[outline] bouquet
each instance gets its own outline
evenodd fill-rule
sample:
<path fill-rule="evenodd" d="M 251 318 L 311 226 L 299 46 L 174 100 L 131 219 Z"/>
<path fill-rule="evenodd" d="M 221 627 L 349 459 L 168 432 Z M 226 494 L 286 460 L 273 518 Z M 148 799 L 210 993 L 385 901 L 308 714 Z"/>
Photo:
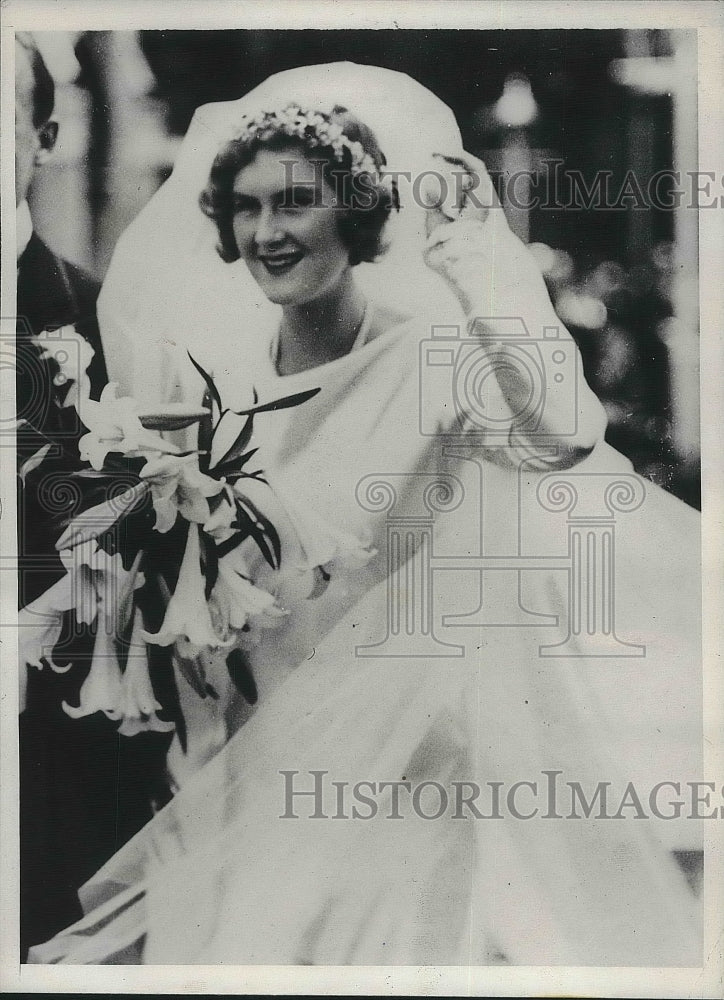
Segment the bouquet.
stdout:
<path fill-rule="evenodd" d="M 259 487 L 274 495 L 262 469 L 256 467 L 258 448 L 251 447 L 255 421 L 266 412 L 303 405 L 321 390 L 314 389 L 261 403 L 254 389 L 252 406 L 239 411 L 225 407 L 212 377 L 189 355 L 189 360 L 206 384 L 201 407 L 172 404 L 141 412 L 133 397 L 118 397 L 116 383 L 106 385 L 98 400 L 91 399 L 88 383 L 81 377 L 62 405 L 75 407 L 84 432 L 78 441 L 79 467 L 67 474 L 77 484 L 82 484 L 83 509 L 65 521 L 55 546 L 66 572 L 50 589 L 20 612 L 20 660 L 38 669 L 69 670 L 56 655 L 67 614 L 95 635 L 90 671 L 81 687 L 78 706 L 63 702 L 64 711 L 76 719 L 99 711 L 120 723 L 119 733 L 128 737 L 143 731 L 176 731 L 184 747 L 184 729 L 174 677 L 174 662 L 201 698 L 218 697 L 203 670 L 204 653 L 223 651 L 234 684 L 252 705 L 257 699 L 255 683 L 244 654 L 264 630 L 279 625 L 287 613 L 274 596 L 251 578 L 241 543 L 253 544 L 272 571 L 281 567 L 282 547 L 277 528 L 258 505 Z M 335 561 L 363 565 L 373 553 L 361 540 L 325 526 L 309 547 L 316 561 L 312 598 L 324 589 Z M 184 450 L 162 435 L 196 427 L 196 447 Z M 19 470 L 22 480 L 42 463 L 51 445 L 47 442 Z"/>

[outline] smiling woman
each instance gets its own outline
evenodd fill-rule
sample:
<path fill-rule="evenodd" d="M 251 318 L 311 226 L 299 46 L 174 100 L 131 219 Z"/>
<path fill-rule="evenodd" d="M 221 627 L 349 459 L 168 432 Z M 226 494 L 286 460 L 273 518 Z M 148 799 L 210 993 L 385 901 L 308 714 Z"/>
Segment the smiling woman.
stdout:
<path fill-rule="evenodd" d="M 277 151 L 262 149 L 257 153 L 253 162 L 241 170 L 234 181 L 235 209 L 232 225 L 234 237 L 242 257 L 267 297 L 278 304 L 298 305 L 336 294 L 350 271 L 349 252 L 339 232 L 338 220 L 345 209 L 325 180 L 320 178 L 309 155 L 290 146 Z M 286 186 L 285 179 L 290 173 L 295 176 L 294 186 Z"/>
<path fill-rule="evenodd" d="M 239 136 L 225 144 L 214 160 L 208 183 L 200 199 L 202 210 L 216 222 L 220 238 L 219 253 L 228 262 L 239 260 L 240 252 L 232 231 L 232 218 L 238 203 L 234 195 L 235 181 L 240 171 L 251 164 L 260 150 L 279 153 L 283 180 L 278 204 L 281 209 L 301 206 L 305 198 L 304 191 L 288 190 L 289 185 L 313 189 L 315 207 L 330 204 L 348 209 L 338 217 L 339 232 L 349 252 L 349 264 L 374 261 L 385 248 L 380 236 L 391 211 L 397 204 L 396 191 L 386 184 L 375 184 L 386 160 L 372 131 L 341 106 L 336 106 L 331 113 L 316 112 L 311 116 L 292 104 L 282 111 L 267 113 L 248 122 Z M 303 178 L 294 162 L 300 156 L 313 164 L 313 180 L 308 174 Z M 325 195 L 322 184 L 329 189 Z"/>
<path fill-rule="evenodd" d="M 289 374 L 333 360 L 389 326 L 378 313 L 375 324 L 364 322 L 369 318 L 366 301 L 353 279 L 352 268 L 362 262 L 373 262 L 384 252 L 383 231 L 393 207 L 398 207 L 395 187 L 379 180 L 386 161 L 371 130 L 339 105 L 329 115 L 291 105 L 253 118 L 217 155 L 200 202 L 203 211 L 215 221 L 219 235 L 219 255 L 227 262 L 243 259 L 268 301 L 283 306 L 283 317 L 274 348 L 278 373 Z"/>

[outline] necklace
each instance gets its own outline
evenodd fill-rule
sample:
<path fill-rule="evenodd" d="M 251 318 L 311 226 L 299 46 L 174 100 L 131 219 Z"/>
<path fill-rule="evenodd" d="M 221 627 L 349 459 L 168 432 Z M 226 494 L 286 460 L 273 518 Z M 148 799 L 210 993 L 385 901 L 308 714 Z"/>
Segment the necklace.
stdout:
<path fill-rule="evenodd" d="M 355 334 L 355 338 L 348 353 L 352 353 L 362 347 L 366 342 L 369 335 L 372 320 L 373 310 L 369 301 L 367 299 L 360 322 Z M 281 327 L 279 326 L 275 331 L 270 343 L 270 358 L 276 371 L 278 371 L 280 357 L 281 341 Z"/>

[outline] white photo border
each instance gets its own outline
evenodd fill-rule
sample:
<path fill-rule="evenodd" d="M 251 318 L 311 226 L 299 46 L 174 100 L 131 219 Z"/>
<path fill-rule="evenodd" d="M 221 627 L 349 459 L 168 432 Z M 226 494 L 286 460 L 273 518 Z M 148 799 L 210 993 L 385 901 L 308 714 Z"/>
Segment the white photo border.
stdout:
<path fill-rule="evenodd" d="M 722 925 L 724 874 L 721 823 L 706 825 L 705 938 L 702 968 L 436 967 L 207 967 L 203 966 L 125 967 L 20 966 L 17 939 L 17 699 L 15 676 L 17 630 L 13 628 L 17 596 L 6 579 L 0 597 L 0 653 L 3 662 L 0 736 L 3 808 L 0 812 L 0 857 L 3 900 L 0 927 L 0 986 L 4 992 L 53 993 L 305 994 L 310 995 L 452 995 L 503 996 L 562 995 L 668 997 L 720 997 L 724 970 Z M 717 2 L 560 2 L 553 0 L 508 3 L 365 0 L 277 0 L 276 4 L 214 0 L 128 0 L 114 4 L 93 0 L 4 0 L 2 7 L 2 132 L 6 135 L 13 117 L 14 30 L 51 30 L 173 28 L 197 29 L 328 28 L 457 28 L 677 28 L 698 30 L 699 132 L 699 170 L 724 171 L 722 115 L 724 88 L 724 10 Z M 704 706 L 705 776 L 724 776 L 724 690 L 719 636 L 724 632 L 724 484 L 721 443 L 724 420 L 724 307 L 721 278 L 724 273 L 724 240 L 721 211 L 700 212 L 700 257 L 703 567 L 705 695 Z M 0 543 L 5 554 L 15 548 L 14 460 L 8 449 L 0 449 L 1 496 Z M 12 197 L 2 198 L 2 315 L 13 315 L 15 272 L 12 255 L 15 224 Z M 6 195 L 13 182 L 12 143 L 2 144 L 2 192 Z M 3 406 L 13 412 L 14 375 L 2 372 Z"/>

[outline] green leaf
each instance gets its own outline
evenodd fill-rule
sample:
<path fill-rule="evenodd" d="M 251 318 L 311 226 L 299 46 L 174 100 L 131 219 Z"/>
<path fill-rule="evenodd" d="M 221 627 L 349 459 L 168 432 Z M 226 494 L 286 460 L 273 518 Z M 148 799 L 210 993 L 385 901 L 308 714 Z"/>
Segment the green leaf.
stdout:
<path fill-rule="evenodd" d="M 215 466 L 215 471 L 218 475 L 219 466 L 236 461 L 244 452 L 250 441 L 253 431 L 253 416 L 249 416 L 245 422 L 238 436 L 230 447 Z"/>
<path fill-rule="evenodd" d="M 246 532 L 240 530 L 236 532 L 226 540 L 217 544 L 216 548 L 216 552 L 218 559 L 222 558 L 241 544 L 249 535 L 248 531 Z"/>
<path fill-rule="evenodd" d="M 201 544 L 201 571 L 205 581 L 205 598 L 208 601 L 218 578 L 219 566 L 219 558 L 216 545 L 214 539 L 203 531 L 199 531 L 199 536 Z"/>
<path fill-rule="evenodd" d="M 234 685 L 250 705 L 254 705 L 258 699 L 258 693 L 254 677 L 250 666 L 242 650 L 234 648 L 227 657 L 227 669 Z"/>
<path fill-rule="evenodd" d="M 138 416 L 143 428 L 160 431 L 173 431 L 187 428 L 198 422 L 208 415 L 208 407 L 191 407 L 182 403 L 171 403 L 155 411 L 148 411 Z"/>
<path fill-rule="evenodd" d="M 213 421 L 210 409 L 208 415 L 201 420 L 199 424 L 197 443 L 199 448 L 199 468 L 202 473 L 208 473 L 211 457 L 211 451 L 213 435 Z M 204 397 L 208 400 L 208 392 Z"/>
<path fill-rule="evenodd" d="M 261 405 L 255 405 L 248 409 L 237 411 L 231 411 L 240 416 L 251 416 L 258 413 L 280 410 L 297 406 L 307 401 L 315 396 L 321 391 L 321 386 L 314 389 L 295 394 Z"/>
<path fill-rule="evenodd" d="M 221 399 L 217 388 L 212 378 L 193 357 L 190 352 L 186 351 L 191 362 L 204 380 L 211 396 L 218 408 L 219 412 L 223 410 Z"/>
<path fill-rule="evenodd" d="M 281 562 L 281 543 L 277 532 L 274 526 L 256 507 L 247 497 L 235 496 L 235 502 L 240 516 L 238 525 L 240 529 L 247 528 L 249 534 L 255 541 L 265 559 L 272 569 L 278 569 Z"/>
<path fill-rule="evenodd" d="M 98 471 L 91 469 L 82 469 L 72 473 L 73 476 L 78 478 L 95 479 L 105 479 L 112 478 L 112 473 L 104 471 Z"/>
<path fill-rule="evenodd" d="M 19 475 L 22 482 L 24 483 L 27 475 L 40 465 L 52 447 L 52 443 L 47 443 L 40 448 L 35 454 L 25 461 L 21 467 Z"/>
<path fill-rule="evenodd" d="M 221 464 L 214 467 L 214 475 L 218 477 L 237 474 L 236 473 L 242 474 L 241 470 L 259 450 L 257 447 L 243 454 L 238 459 L 226 460 Z"/>
<path fill-rule="evenodd" d="M 237 468 L 242 469 L 258 451 L 258 448 L 254 448 L 249 451 L 244 453 L 240 458 L 237 464 Z"/>

